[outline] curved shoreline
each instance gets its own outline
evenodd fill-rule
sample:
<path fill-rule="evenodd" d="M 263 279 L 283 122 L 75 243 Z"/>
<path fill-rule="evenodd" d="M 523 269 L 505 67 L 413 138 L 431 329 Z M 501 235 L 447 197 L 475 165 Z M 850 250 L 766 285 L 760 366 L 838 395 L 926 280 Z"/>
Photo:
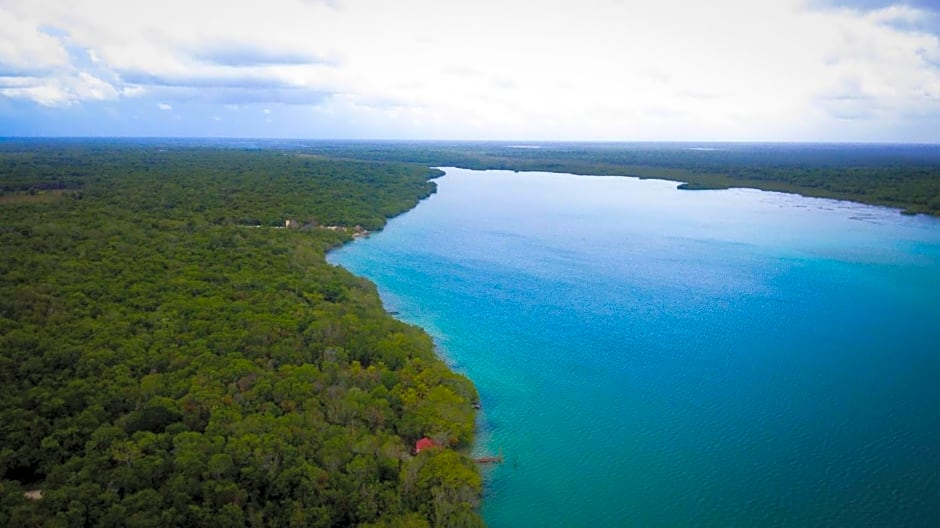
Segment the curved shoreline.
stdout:
<path fill-rule="evenodd" d="M 908 144 L 758 143 L 629 143 L 537 142 L 530 144 L 541 148 L 513 148 L 518 142 L 325 142 L 319 145 L 306 145 L 311 151 L 353 158 L 414 163 L 426 166 L 449 166 L 473 170 L 495 169 L 663 179 L 687 184 L 687 188 L 708 189 L 748 188 L 797 194 L 801 196 L 845 200 L 864 204 L 897 208 L 906 213 L 940 216 L 940 145 Z"/>
<path fill-rule="evenodd" d="M 505 311 L 483 299 L 512 291 L 517 287 L 531 293 L 533 302 L 543 302 L 542 306 L 554 306 L 552 299 L 548 304 L 534 292 L 550 290 L 522 281 L 520 274 L 491 279 L 489 266 L 473 266 L 473 255 L 489 255 L 479 248 L 502 248 L 507 238 L 494 236 L 495 245 L 479 246 L 474 232 L 501 233 L 510 226 L 526 229 L 529 235 L 552 232 L 554 227 L 542 225 L 542 231 L 523 221 L 522 217 L 528 211 L 515 206 L 521 202 L 538 203 L 557 212 L 558 205 L 583 194 L 573 187 L 561 194 L 555 193 L 557 202 L 534 190 L 526 196 L 539 178 L 572 182 L 583 178 L 557 178 L 553 175 L 534 175 L 515 177 L 509 173 L 478 174 L 457 178 L 459 171 L 447 170 L 456 178 L 441 183 L 441 198 L 397 226 L 403 231 L 390 230 L 388 237 L 360 247 L 372 250 L 350 252 L 349 266 L 381 286 L 393 303 L 389 308 L 401 311 L 405 318 L 431 330 L 432 335 L 446 334 L 446 355 L 453 352 L 458 368 L 465 367 L 487 395 L 487 412 L 494 429 L 478 431 L 477 443 L 484 442 L 494 451 L 499 446 L 505 447 L 512 468 L 498 468 L 487 480 L 488 487 L 481 511 L 493 525 L 508 525 L 506 519 L 513 518 L 516 524 L 526 524 L 519 519 L 531 518 L 558 519 L 565 517 L 559 510 L 566 500 L 571 500 L 564 509 L 594 515 L 608 515 L 608 519 L 631 519 L 632 512 L 615 507 L 604 513 L 591 509 L 593 497 L 604 496 L 604 489 L 592 488 L 593 483 L 584 481 L 582 487 L 598 492 L 587 497 L 565 487 L 566 483 L 573 485 L 580 479 L 574 474 L 595 475 L 598 469 L 608 469 L 620 476 L 620 486 L 634 485 L 629 475 L 640 474 L 631 456 L 616 458 L 606 445 L 597 449 L 602 460 L 592 460 L 593 455 L 586 450 L 580 454 L 565 450 L 576 445 L 590 427 L 573 427 L 581 415 L 589 415 L 588 408 L 608 406 L 598 400 L 588 401 L 595 388 L 603 385 L 607 402 L 621 394 L 615 391 L 615 383 L 602 384 L 591 368 L 558 370 L 545 364 L 540 367 L 539 357 L 548 362 L 572 364 L 576 362 L 555 348 L 564 346 L 560 334 L 551 334 L 551 342 L 541 355 L 510 339 L 514 331 L 482 323 L 491 314 L 495 321 L 508 321 L 520 328 L 537 328 L 538 322 L 514 317 L 511 305 Z M 779 212 L 780 206 L 792 205 L 803 200 L 781 194 L 760 198 L 756 192 L 731 192 L 726 198 L 718 195 L 724 193 L 676 193 L 673 186 L 665 182 L 623 182 L 616 178 L 584 178 L 602 197 L 609 186 L 627 185 L 632 187 L 625 197 L 601 201 L 613 209 L 630 210 L 633 205 L 654 210 L 660 202 L 666 208 L 648 218 L 650 222 L 663 224 L 663 218 L 674 213 L 683 217 L 674 225 L 690 227 L 689 217 L 704 211 L 722 211 L 737 204 L 744 206 L 742 214 L 752 211 L 752 205 L 762 210 L 769 208 L 782 216 L 789 214 L 804 217 L 806 211 L 845 217 L 854 205 L 835 207 L 822 201 L 789 212 Z M 567 417 L 558 415 L 575 400 L 561 392 L 551 392 L 557 399 L 551 400 L 540 390 L 554 391 L 575 378 L 587 382 L 584 401 L 587 406 Z M 623 420 L 598 419 L 594 421 L 602 445 L 610 438 L 630 438 L 633 419 Z M 573 232 L 624 234 L 612 226 L 627 226 L 629 222 L 569 224 Z M 635 188 L 647 188 L 678 197 L 676 204 L 646 198 Z M 645 476 L 669 474 L 671 468 L 682 467 L 673 460 L 667 460 L 662 467 L 642 467 Z M 497 197 L 515 197 L 526 195 L 524 200 L 507 199 L 517 216 L 503 216 Z M 524 506 L 526 499 L 551 496 L 543 509 Z M 934 224 L 931 219 L 894 218 L 898 223 L 907 225 Z M 526 257 L 514 260 L 512 265 L 520 265 L 524 262 L 542 262 L 537 257 L 545 253 L 525 253 Z M 715 209 L 684 208 L 680 205 L 701 201 L 713 202 Z M 744 228 L 744 232 L 759 242 L 767 242 L 767 237 Z M 569 329 L 553 310 L 553 327 Z M 485 192 L 476 193 L 477 181 L 491 182 Z M 871 211 L 887 221 L 894 213 L 887 210 Z M 525 301 L 516 301 L 515 306 L 524 311 L 532 311 Z M 737 251 L 748 246 L 729 242 L 727 249 Z M 492 213 L 480 214 L 486 203 L 494 207 Z M 854 239 L 839 236 L 836 240 L 849 245 Z M 678 420 L 666 425 L 678 427 L 688 421 Z M 673 340 L 680 349 L 686 345 L 686 340 Z M 739 275 L 743 287 L 748 286 L 745 275 Z M 715 262 L 729 262 L 726 254 Z M 582 458 L 581 462 L 569 464 L 571 458 Z M 539 473 L 539 467 L 552 466 L 549 470 Z M 517 468 L 514 462 L 517 456 L 523 460 Z M 659 239 L 662 232 L 654 230 L 654 239 Z M 805 240 L 801 235 L 786 240 Z M 556 481 L 551 475 L 566 475 Z M 741 226 L 742 222 L 730 222 L 731 226 Z M 675 262 L 687 260 L 680 254 Z M 669 274 L 674 280 L 683 274 Z M 531 372 L 517 375 L 517 369 Z M 449 220 L 454 214 L 458 217 L 454 223 Z M 469 266 L 476 269 L 464 275 Z M 746 310 L 757 315 L 761 310 Z M 835 225 L 823 222 L 811 225 Z M 685 515 L 679 508 L 675 515 Z M 549 218 L 538 214 L 533 218 Z M 761 293 L 746 289 L 749 294 Z M 680 360 L 675 366 L 683 369 Z M 468 300 L 476 306 L 466 306 Z"/>
<path fill-rule="evenodd" d="M 339 231 L 348 236 L 346 240 L 327 250 L 322 257 L 327 264 L 341 268 L 346 272 L 368 283 L 387 317 L 415 327 L 431 341 L 434 358 L 444 366 L 451 374 L 462 377 L 468 382 L 476 397 L 467 403 L 473 409 L 473 425 L 467 444 L 449 449 L 466 462 L 470 462 L 476 473 L 482 478 L 482 473 L 479 469 L 479 465 L 495 462 L 497 458 L 502 462 L 502 454 L 498 457 L 482 456 L 477 452 L 478 444 L 478 431 L 482 408 L 478 391 L 472 379 L 464 373 L 454 369 L 446 357 L 440 353 L 440 347 L 435 337 L 421 325 L 402 318 L 398 310 L 390 310 L 380 293 L 377 284 L 369 278 L 358 274 L 341 264 L 331 260 L 330 256 L 354 243 L 364 241 L 372 236 L 383 233 L 390 221 L 413 211 L 423 203 L 436 195 L 438 189 L 432 180 L 445 176 L 445 171 L 438 167 L 429 167 L 428 181 L 434 185 L 430 193 L 420 199 L 411 207 L 392 216 L 385 218 L 385 222 L 379 228 L 372 231 L 359 231 L 339 226 L 322 226 L 332 231 Z M 484 493 L 482 489 L 476 498 L 475 512 L 479 514 Z M 418 455 L 420 450 L 413 448 L 413 455 Z M 460 426 L 455 422 L 454 426 Z"/>

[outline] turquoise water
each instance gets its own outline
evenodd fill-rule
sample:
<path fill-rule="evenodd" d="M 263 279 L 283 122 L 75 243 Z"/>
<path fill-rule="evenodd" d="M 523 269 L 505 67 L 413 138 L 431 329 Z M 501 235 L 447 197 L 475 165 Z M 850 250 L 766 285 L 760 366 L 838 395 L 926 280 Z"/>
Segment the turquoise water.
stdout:
<path fill-rule="evenodd" d="M 504 452 L 507 464 L 485 469 L 486 491 L 482 512 L 489 526 L 940 526 L 940 221 L 862 205 L 749 190 L 677 191 L 674 182 L 551 174 L 447 169 L 436 195 L 389 223 L 384 231 L 333 252 L 329 259 L 377 283 L 388 309 L 430 331 L 448 362 L 474 379 L 482 399 L 478 453 Z"/>

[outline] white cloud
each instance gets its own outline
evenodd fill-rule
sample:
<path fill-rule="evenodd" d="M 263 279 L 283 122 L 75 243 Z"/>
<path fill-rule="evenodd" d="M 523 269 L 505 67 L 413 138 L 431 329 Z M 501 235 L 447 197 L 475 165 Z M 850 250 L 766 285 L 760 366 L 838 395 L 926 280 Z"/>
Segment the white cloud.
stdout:
<path fill-rule="evenodd" d="M 79 72 L 74 76 L 75 82 L 71 85 L 70 89 L 74 96 L 74 100 L 97 100 L 112 99 L 117 96 L 117 92 L 112 85 L 86 72 Z"/>
<path fill-rule="evenodd" d="M 45 20 L 26 14 L 19 14 L 6 9 L 0 4 L 0 60 L 0 64 L 9 68 L 22 69 L 34 71 L 64 66 L 68 63 L 68 55 L 65 49 L 57 39 L 41 31 L 40 26 Z"/>
<path fill-rule="evenodd" d="M 167 111 L 172 110 L 173 107 L 171 105 L 164 103 L 158 103 L 157 106 L 160 110 L 165 111 Z"/>
<path fill-rule="evenodd" d="M 5 0 L 0 8 L 0 65 L 42 64 L 51 74 L 31 73 L 37 81 L 29 87 L 4 87 L 0 94 L 51 104 L 109 97 L 159 97 L 165 101 L 182 99 L 230 105 L 289 103 L 316 105 L 320 116 L 413 136 L 534 137 L 601 139 L 776 139 L 808 138 L 858 128 L 846 119 L 869 121 L 872 132 L 915 115 L 940 114 L 940 44 L 936 35 L 911 29 L 925 19 L 925 12 L 901 5 L 873 11 L 810 8 L 804 0 L 714 0 L 710 2 L 586 0 L 535 3 L 527 0 L 442 1 L 438 0 L 345 0 L 341 2 L 274 0 L 267 2 L 166 0 L 162 2 L 115 2 L 108 0 Z M 82 49 L 98 71 L 85 73 L 69 55 L 66 46 Z M 37 29 L 46 26 L 62 28 L 68 36 L 53 38 Z"/>
<path fill-rule="evenodd" d="M 80 72 L 52 77 L 25 76 L 21 77 L 0 77 L 0 95 L 11 98 L 22 98 L 29 99 L 41 105 L 49 107 L 72 105 L 85 100 L 103 100 L 117 98 L 117 91 L 112 85 L 94 76 L 84 72 Z"/>

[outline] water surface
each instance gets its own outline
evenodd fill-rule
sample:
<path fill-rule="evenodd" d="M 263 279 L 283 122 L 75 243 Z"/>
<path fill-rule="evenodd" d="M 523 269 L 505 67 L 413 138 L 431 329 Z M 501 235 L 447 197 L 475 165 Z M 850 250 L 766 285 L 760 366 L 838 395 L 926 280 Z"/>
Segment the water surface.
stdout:
<path fill-rule="evenodd" d="M 940 526 L 940 249 L 940 222 L 933 218 L 901 216 L 896 210 L 754 190 L 678 191 L 674 182 L 557 174 L 447 169 L 436 195 L 389 223 L 384 231 L 331 253 L 330 260 L 376 282 L 388 309 L 430 331 L 450 364 L 473 379 L 482 396 L 478 452 L 502 450 L 508 463 L 487 469 L 483 516 L 490 526 Z"/>

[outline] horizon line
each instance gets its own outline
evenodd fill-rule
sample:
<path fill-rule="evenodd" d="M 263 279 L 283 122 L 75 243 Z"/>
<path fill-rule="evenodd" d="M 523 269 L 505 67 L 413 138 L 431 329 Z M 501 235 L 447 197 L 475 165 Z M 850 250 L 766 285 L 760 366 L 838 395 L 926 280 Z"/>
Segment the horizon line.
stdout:
<path fill-rule="evenodd" d="M 107 135 L 0 135 L 0 141 L 21 140 L 173 140 L 196 141 L 294 141 L 364 143 L 370 142 L 387 143 L 486 143 L 515 144 L 519 146 L 531 146 L 557 144 L 700 144 L 727 145 L 812 145 L 931 146 L 940 147 L 940 142 L 922 141 L 878 140 L 771 140 L 767 139 L 753 140 L 726 139 L 722 140 L 667 139 L 480 139 L 430 138 L 392 138 L 382 137 L 366 138 L 344 137 L 314 137 L 234 136 L 213 136 Z"/>

